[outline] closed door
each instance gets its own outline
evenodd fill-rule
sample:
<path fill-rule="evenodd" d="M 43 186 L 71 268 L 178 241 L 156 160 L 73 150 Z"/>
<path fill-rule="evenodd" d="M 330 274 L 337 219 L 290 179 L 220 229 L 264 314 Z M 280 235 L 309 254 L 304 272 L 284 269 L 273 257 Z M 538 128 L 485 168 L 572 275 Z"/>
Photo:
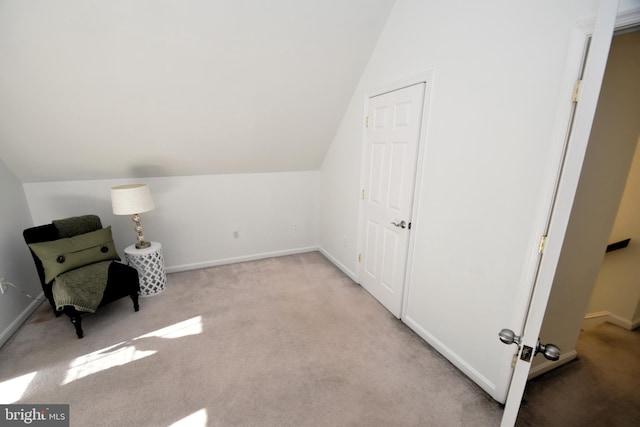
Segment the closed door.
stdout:
<path fill-rule="evenodd" d="M 359 280 L 362 286 L 399 319 L 401 314 L 411 226 L 411 217 L 416 176 L 418 146 L 420 135 L 425 83 L 415 85 L 370 98 L 368 111 L 367 128 L 364 156 L 364 187 L 362 191 L 363 212 L 361 228 Z"/>

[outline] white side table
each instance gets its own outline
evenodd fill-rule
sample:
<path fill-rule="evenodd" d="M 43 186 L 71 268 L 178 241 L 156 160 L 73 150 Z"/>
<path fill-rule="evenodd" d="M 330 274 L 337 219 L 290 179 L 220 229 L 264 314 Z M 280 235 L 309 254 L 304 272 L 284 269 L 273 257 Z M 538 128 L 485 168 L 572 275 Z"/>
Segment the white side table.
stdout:
<path fill-rule="evenodd" d="M 140 296 L 149 296 L 154 295 L 165 290 L 167 283 L 162 250 L 162 245 L 157 242 L 150 242 L 151 246 L 147 248 L 137 249 L 134 244 L 127 247 L 124 250 L 127 263 L 133 267 L 138 271 L 140 287 Z"/>

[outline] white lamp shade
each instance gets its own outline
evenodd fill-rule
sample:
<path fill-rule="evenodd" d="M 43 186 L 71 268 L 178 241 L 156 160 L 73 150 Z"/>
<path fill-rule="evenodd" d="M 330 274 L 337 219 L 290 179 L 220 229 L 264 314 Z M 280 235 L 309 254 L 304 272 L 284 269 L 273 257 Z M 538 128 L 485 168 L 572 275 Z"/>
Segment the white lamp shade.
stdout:
<path fill-rule="evenodd" d="M 111 192 L 112 210 L 115 215 L 131 215 L 146 212 L 154 209 L 155 207 L 148 185 L 144 184 L 132 184 L 128 185 L 124 185 L 111 188 Z"/>

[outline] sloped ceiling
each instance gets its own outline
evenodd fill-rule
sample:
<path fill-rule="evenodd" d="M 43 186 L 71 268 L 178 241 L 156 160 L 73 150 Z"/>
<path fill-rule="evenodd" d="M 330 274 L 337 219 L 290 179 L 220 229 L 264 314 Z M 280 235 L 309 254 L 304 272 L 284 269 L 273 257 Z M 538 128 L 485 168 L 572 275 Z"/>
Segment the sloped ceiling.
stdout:
<path fill-rule="evenodd" d="M 344 111 L 395 0 L 55 0 L 0 0 L 0 157 L 22 182 L 30 182 L 159 176 L 318 170 Z"/>

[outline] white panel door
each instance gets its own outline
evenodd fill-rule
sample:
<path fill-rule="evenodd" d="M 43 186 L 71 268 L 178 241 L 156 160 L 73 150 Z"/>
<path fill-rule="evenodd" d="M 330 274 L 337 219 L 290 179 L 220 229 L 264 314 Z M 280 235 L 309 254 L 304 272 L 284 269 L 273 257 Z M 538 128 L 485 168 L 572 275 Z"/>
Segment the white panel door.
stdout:
<path fill-rule="evenodd" d="M 360 284 L 399 319 L 401 314 L 408 253 L 412 207 L 416 175 L 418 144 L 420 135 L 425 83 L 415 85 L 370 98 L 368 113 L 368 126 L 364 154 L 363 221 L 360 240 L 361 254 L 359 274 Z"/>

